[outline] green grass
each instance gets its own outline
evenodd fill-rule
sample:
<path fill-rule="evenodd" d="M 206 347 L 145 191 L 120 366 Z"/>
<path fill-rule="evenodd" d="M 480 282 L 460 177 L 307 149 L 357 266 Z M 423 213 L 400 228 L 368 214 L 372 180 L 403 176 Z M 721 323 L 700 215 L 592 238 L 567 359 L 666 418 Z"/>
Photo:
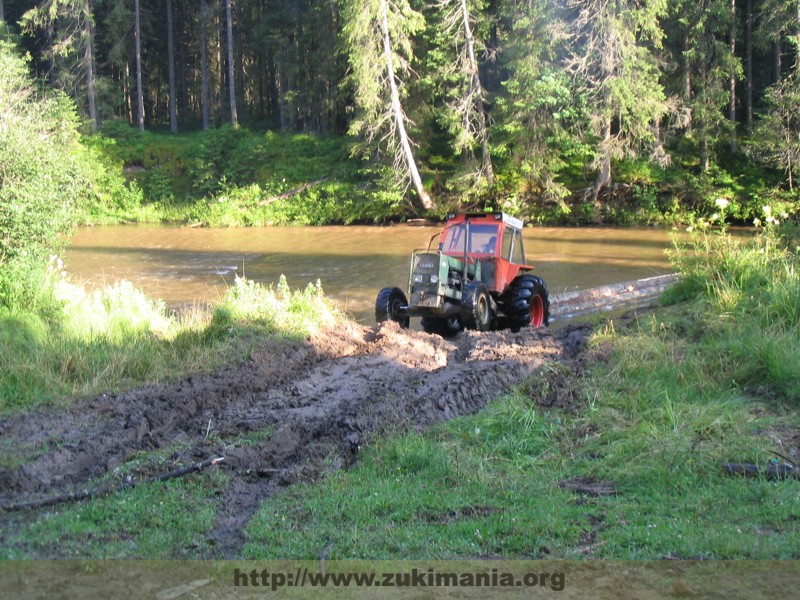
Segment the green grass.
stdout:
<path fill-rule="evenodd" d="M 210 546 L 204 536 L 213 524 L 219 501 L 227 480 L 219 471 L 159 483 L 143 485 L 112 495 L 72 505 L 67 505 L 41 513 L 32 523 L 25 523 L 24 516 L 14 515 L 8 517 L 6 527 L 18 529 L 18 533 L 10 537 L 0 552 L 2 559 L 38 558 L 57 559 L 119 558 L 188 559 L 206 556 Z"/>
<path fill-rule="evenodd" d="M 0 355 L 0 412 L 29 409 L 37 405 L 53 403 L 62 405 L 78 397 L 135 386 L 143 383 L 175 378 L 185 373 L 208 371 L 218 366 L 245 358 L 256 346 L 283 338 L 301 339 L 340 318 L 334 305 L 326 299 L 319 283 L 308 285 L 304 290 L 291 290 L 282 277 L 276 286 L 265 286 L 241 279 L 228 289 L 222 301 L 211 311 L 195 310 L 178 315 L 168 311 L 162 302 L 149 299 L 127 282 L 92 290 L 62 281 L 56 284 L 54 292 L 56 308 L 43 315 L 24 311 L 0 311 L 0 342 L 5 350 Z"/>

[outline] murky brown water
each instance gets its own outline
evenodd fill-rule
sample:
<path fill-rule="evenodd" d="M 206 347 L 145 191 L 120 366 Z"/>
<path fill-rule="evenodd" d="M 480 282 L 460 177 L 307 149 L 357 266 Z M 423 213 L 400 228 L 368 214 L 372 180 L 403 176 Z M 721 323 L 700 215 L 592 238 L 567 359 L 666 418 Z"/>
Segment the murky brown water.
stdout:
<path fill-rule="evenodd" d="M 374 316 L 374 300 L 379 289 L 385 286 L 407 287 L 409 255 L 413 249 L 427 246 L 429 239 L 439 231 L 438 227 L 401 225 L 389 227 L 283 227 L 232 229 L 177 228 L 158 226 L 120 226 L 81 228 L 72 238 L 65 257 L 68 271 L 75 278 L 99 285 L 122 279 L 129 280 L 153 297 L 163 298 L 169 305 L 215 302 L 238 274 L 263 283 L 274 283 L 284 273 L 291 288 L 300 288 L 319 279 L 326 293 L 362 322 L 371 323 Z M 671 244 L 668 230 L 648 228 L 625 229 L 603 228 L 582 229 L 560 228 L 530 228 L 525 230 L 525 247 L 528 261 L 547 282 L 551 294 L 667 273 L 672 270 L 663 251 Z"/>

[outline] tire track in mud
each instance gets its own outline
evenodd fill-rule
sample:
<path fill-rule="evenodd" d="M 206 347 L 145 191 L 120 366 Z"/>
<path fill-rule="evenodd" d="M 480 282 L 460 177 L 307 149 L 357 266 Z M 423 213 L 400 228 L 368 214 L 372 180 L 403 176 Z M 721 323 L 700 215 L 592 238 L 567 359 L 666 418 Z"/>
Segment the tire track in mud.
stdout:
<path fill-rule="evenodd" d="M 20 466 L 0 468 L 0 506 L 85 488 L 103 474 L 125 469 L 125 463 L 138 453 L 180 447 L 183 461 L 202 460 L 218 454 L 226 457 L 220 467 L 232 476 L 210 535 L 213 556 L 237 557 L 245 540 L 242 530 L 263 500 L 288 484 L 317 477 L 324 469 L 348 467 L 354 460 L 358 447 L 384 431 L 410 428 L 421 429 L 438 422 L 479 411 L 486 403 L 549 361 L 571 358 L 584 347 L 589 328 L 573 327 L 553 332 L 542 328 L 479 333 L 466 331 L 451 339 L 402 329 L 392 322 L 371 329 L 348 323 L 303 342 L 286 342 L 253 353 L 245 363 L 206 374 L 192 375 L 170 383 L 154 384 L 115 394 L 104 394 L 66 409 L 48 409 L 0 420 L 3 449 Z M 269 429 L 274 433 L 251 445 L 236 443 L 239 435 Z M 153 474 L 139 471 L 133 475 L 143 479 Z M 208 442 L 210 431 L 216 443 Z"/>

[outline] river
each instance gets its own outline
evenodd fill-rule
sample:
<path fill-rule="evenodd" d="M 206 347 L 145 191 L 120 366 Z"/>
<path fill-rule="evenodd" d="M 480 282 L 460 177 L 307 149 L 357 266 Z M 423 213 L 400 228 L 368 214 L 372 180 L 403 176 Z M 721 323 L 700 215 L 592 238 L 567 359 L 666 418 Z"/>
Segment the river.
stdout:
<path fill-rule="evenodd" d="M 424 248 L 440 228 L 428 225 L 239 228 L 221 229 L 129 225 L 80 228 L 70 240 L 64 259 L 71 278 L 85 281 L 89 286 L 106 284 L 122 279 L 131 281 L 152 297 L 163 299 L 171 308 L 193 303 L 204 304 L 216 302 L 238 274 L 265 284 L 275 283 L 283 273 L 293 289 L 320 280 L 326 295 L 336 300 L 350 314 L 363 323 L 373 323 L 376 292 L 387 285 L 406 288 L 410 253 L 416 248 Z M 671 246 L 670 230 L 654 228 L 534 228 L 526 228 L 524 237 L 527 260 L 547 283 L 551 294 L 663 274 L 672 271 L 664 250 Z"/>

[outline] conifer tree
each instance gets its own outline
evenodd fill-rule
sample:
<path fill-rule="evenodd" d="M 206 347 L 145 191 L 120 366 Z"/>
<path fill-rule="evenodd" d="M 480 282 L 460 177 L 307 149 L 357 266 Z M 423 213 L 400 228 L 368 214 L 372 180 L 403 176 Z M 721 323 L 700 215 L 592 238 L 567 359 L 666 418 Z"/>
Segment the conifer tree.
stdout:
<path fill-rule="evenodd" d="M 424 29 L 424 17 L 412 8 L 407 0 L 399 0 L 391 3 L 387 0 L 348 0 L 345 7 L 345 34 L 356 103 L 361 113 L 353 120 L 350 130 L 353 134 L 364 136 L 368 142 L 385 146 L 393 156 L 395 167 L 407 175 L 417 191 L 423 207 L 428 211 L 436 206 L 424 187 L 414 158 L 412 142 L 407 131 L 409 120 L 403 108 L 403 100 L 405 95 L 404 80 L 411 76 L 411 63 L 414 59 L 412 36 Z"/>
<path fill-rule="evenodd" d="M 649 150 L 652 157 L 663 162 L 668 160 L 657 134 L 657 126 L 668 111 L 668 105 L 660 79 L 660 70 L 654 52 L 661 47 L 663 34 L 659 20 L 666 14 L 667 0 L 569 0 L 567 4 L 577 12 L 572 27 L 573 50 L 567 62 L 568 69 L 573 74 L 580 89 L 584 91 L 589 102 L 592 130 L 597 139 L 594 164 L 598 171 L 592 193 L 595 202 L 602 190 L 612 183 L 612 159 L 637 156 L 642 150 Z"/>

